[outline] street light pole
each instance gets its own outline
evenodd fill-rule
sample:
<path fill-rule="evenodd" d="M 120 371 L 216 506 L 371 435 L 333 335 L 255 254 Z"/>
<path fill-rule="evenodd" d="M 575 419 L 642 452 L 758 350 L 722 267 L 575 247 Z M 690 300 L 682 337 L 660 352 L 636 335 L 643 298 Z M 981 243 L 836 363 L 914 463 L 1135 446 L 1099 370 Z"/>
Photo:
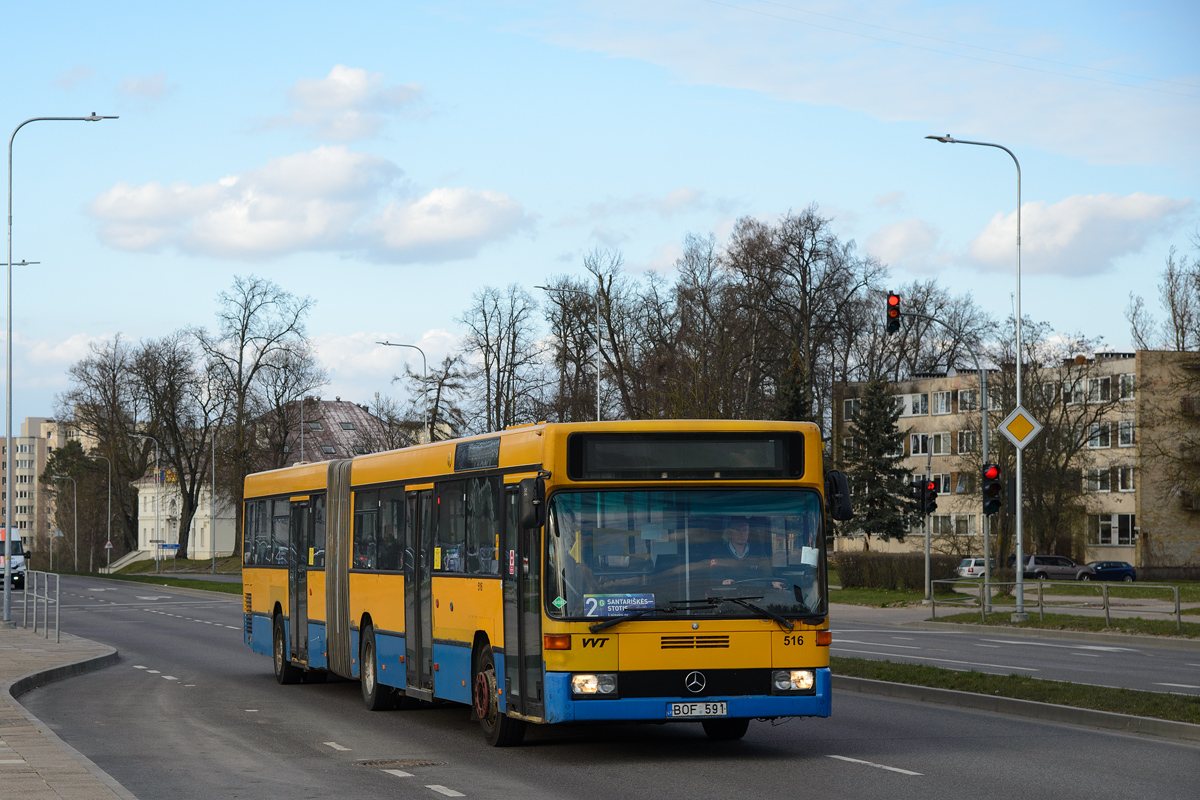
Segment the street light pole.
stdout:
<path fill-rule="evenodd" d="M 431 442 L 430 427 L 427 390 L 428 390 L 428 379 L 427 360 L 424 351 L 419 347 L 415 345 L 398 343 L 392 343 L 388 341 L 375 342 L 380 345 L 413 349 L 418 351 L 421 355 L 423 363 L 423 392 L 424 414 L 425 443 Z"/>
<path fill-rule="evenodd" d="M 13 144 L 17 133 L 27 124 L 38 121 L 86 121 L 93 122 L 105 119 L 116 119 L 116 116 L 100 116 L 93 113 L 86 117 L 40 117 L 27 119 L 16 127 L 10 137 L 8 152 L 8 204 L 7 227 L 7 327 L 6 350 L 6 475 L 13 475 L 12 458 L 13 443 L 12 428 L 12 266 L 12 208 Z M 6 532 L 4 539 L 4 580 L 3 623 L 11 623 L 11 538 Z M 4 524 L 6 529 L 12 529 L 12 493 L 10 485 L 4 504 L 5 509 Z"/>
<path fill-rule="evenodd" d="M 595 363 L 596 379 L 596 402 L 597 408 L 596 417 L 597 421 L 601 421 L 601 397 L 600 390 L 601 368 L 601 337 L 600 314 L 600 292 L 598 287 L 595 297 L 596 339 L 596 359 Z M 561 287 L 551 287 L 538 285 L 534 287 L 549 292 L 563 292 L 586 295 L 591 293 L 583 290 Z"/>
<path fill-rule="evenodd" d="M 1016 238 L 1016 286 L 1015 303 L 1016 325 L 1016 407 L 1022 408 L 1022 359 L 1021 270 L 1021 174 L 1019 162 L 1014 153 L 1005 146 L 994 143 L 958 140 L 948 134 L 944 136 L 928 136 L 924 138 L 941 142 L 991 147 L 1003 150 L 1011 157 L 1016 167 L 1017 177 Z M 1027 618 L 1024 607 L 1023 576 L 1023 480 L 1022 475 L 1023 449 L 1019 446 L 1016 450 L 1015 499 L 1016 512 L 1015 519 L 1016 537 L 1015 588 L 1016 612 L 1013 616 L 1013 621 L 1023 621 Z"/>
<path fill-rule="evenodd" d="M 74 571 L 78 573 L 78 527 L 77 504 L 77 483 L 75 479 L 69 476 L 54 475 L 50 478 L 57 480 L 70 480 L 73 485 L 73 497 L 74 501 L 73 505 L 74 525 Z"/>
<path fill-rule="evenodd" d="M 106 551 L 106 566 L 110 571 L 111 567 L 111 477 L 111 460 L 104 456 L 91 454 L 87 454 L 85 457 L 105 460 L 108 468 L 107 498 L 108 506 L 107 528 Z"/>
<path fill-rule="evenodd" d="M 159 570 L 159 549 L 157 539 L 159 534 L 161 497 L 161 484 L 159 480 L 159 444 L 156 438 L 147 435 L 135 434 L 131 433 L 130 437 L 147 439 L 154 442 L 155 446 L 155 462 L 154 479 L 156 486 L 156 515 L 155 513 L 156 524 L 154 535 L 155 539 L 151 539 L 151 543 L 155 545 L 155 558 L 156 574 Z"/>

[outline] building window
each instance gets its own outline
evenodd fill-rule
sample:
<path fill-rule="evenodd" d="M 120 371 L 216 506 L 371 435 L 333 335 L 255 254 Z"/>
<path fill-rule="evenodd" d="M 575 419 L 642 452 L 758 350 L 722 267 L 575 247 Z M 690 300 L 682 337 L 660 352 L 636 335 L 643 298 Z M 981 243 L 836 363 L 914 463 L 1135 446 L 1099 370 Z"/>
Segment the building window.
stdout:
<path fill-rule="evenodd" d="M 1117 545 L 1130 545 L 1134 544 L 1135 538 L 1135 514 L 1116 514 L 1117 522 Z"/>
<path fill-rule="evenodd" d="M 911 442 L 910 455 L 917 455 L 928 454 L 929 450 L 929 436 L 926 434 L 912 434 L 910 438 Z"/>
<path fill-rule="evenodd" d="M 1111 515 L 1106 514 L 1088 516 L 1088 543 L 1092 545 L 1112 545 L 1112 526 Z"/>
<path fill-rule="evenodd" d="M 968 471 L 958 473 L 955 492 L 961 494 L 972 494 L 976 492 L 976 487 L 977 483 L 975 473 Z"/>
<path fill-rule="evenodd" d="M 958 407 L 960 413 L 971 411 L 977 411 L 979 408 L 979 394 L 977 389 L 964 389 L 959 391 L 958 396 L 959 400 Z"/>
<path fill-rule="evenodd" d="M 354 431 L 355 429 L 353 422 L 340 422 L 339 424 L 341 429 L 345 431 Z"/>
<path fill-rule="evenodd" d="M 1109 376 L 1088 379 L 1088 398 L 1089 402 L 1108 402 L 1111 398 L 1111 380 Z"/>
<path fill-rule="evenodd" d="M 976 515 L 972 514 L 961 515 L 954 515 L 955 532 L 959 536 L 976 536 Z"/>
<path fill-rule="evenodd" d="M 331 455 L 335 453 L 335 447 L 328 445 L 323 445 L 321 448 L 322 452 L 327 455 Z"/>
<path fill-rule="evenodd" d="M 959 454 L 967 454 L 975 452 L 977 443 L 977 432 L 973 431 L 958 431 L 958 450 Z"/>
<path fill-rule="evenodd" d="M 1118 422 L 1118 446 L 1123 447 L 1132 447 L 1135 443 L 1135 425 L 1133 420 L 1122 420 Z"/>
<path fill-rule="evenodd" d="M 1102 492 L 1111 492 L 1111 487 L 1110 470 L 1106 468 L 1095 468 L 1086 470 L 1086 491 L 1095 493 Z"/>
<path fill-rule="evenodd" d="M 366 454 L 367 450 L 365 446 L 360 445 L 356 445 L 353 449 L 356 454 Z"/>
<path fill-rule="evenodd" d="M 308 422 L 307 424 L 310 431 L 324 431 L 322 424 L 319 422 Z"/>
<path fill-rule="evenodd" d="M 861 398 L 850 398 L 844 400 L 844 420 L 850 420 L 858 416 L 861 406 Z"/>
<path fill-rule="evenodd" d="M 1078 380 L 1073 382 L 1069 381 L 1062 382 L 1063 403 L 1067 405 L 1081 404 L 1084 400 L 1084 389 L 1082 380 Z"/>
<path fill-rule="evenodd" d="M 951 455 L 951 438 L 950 433 L 945 432 L 931 434 L 930 438 L 933 455 Z"/>
<path fill-rule="evenodd" d="M 907 397 L 909 402 L 902 407 L 902 414 L 906 416 L 923 416 L 929 414 L 929 395 L 923 393 L 901 396 Z"/>
<path fill-rule="evenodd" d="M 1134 467 L 1120 467 L 1118 470 L 1118 490 L 1122 492 L 1131 492 L 1135 491 L 1134 478 Z"/>
<path fill-rule="evenodd" d="M 937 415 L 948 414 L 952 413 L 951 404 L 951 391 L 932 392 L 932 414 Z"/>
<path fill-rule="evenodd" d="M 1134 378 L 1134 374 L 1123 374 L 1119 376 L 1119 382 L 1118 397 L 1120 401 L 1130 401 L 1134 399 L 1135 383 Z"/>
<path fill-rule="evenodd" d="M 948 473 L 936 473 L 931 475 L 931 480 L 935 483 L 936 489 L 939 494 L 947 494 L 951 492 L 951 475 Z"/>
<path fill-rule="evenodd" d="M 1099 449 L 1111 447 L 1111 430 L 1110 423 L 1106 422 L 1094 423 L 1090 426 L 1089 435 L 1087 446 L 1091 449 Z"/>

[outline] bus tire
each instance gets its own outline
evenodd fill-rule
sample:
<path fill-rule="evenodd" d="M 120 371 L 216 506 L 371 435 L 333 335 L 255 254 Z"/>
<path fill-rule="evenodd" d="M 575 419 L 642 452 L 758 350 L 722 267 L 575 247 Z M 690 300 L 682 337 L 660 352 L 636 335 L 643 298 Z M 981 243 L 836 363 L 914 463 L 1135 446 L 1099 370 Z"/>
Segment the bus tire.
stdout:
<path fill-rule="evenodd" d="M 393 707 L 394 692 L 391 687 L 380 684 L 378 680 L 378 661 L 376 644 L 372 626 L 368 624 L 362 629 L 361 636 L 360 669 L 360 683 L 363 699 L 368 709 L 372 711 L 388 710 Z"/>
<path fill-rule="evenodd" d="M 524 721 L 512 718 L 500 712 L 498 705 L 498 685 L 493 655 L 490 647 L 484 647 L 478 656 L 473 684 L 473 708 L 475 715 L 479 718 L 485 741 L 492 747 L 507 747 L 519 745 L 522 741 L 525 733 L 526 725 Z"/>
<path fill-rule="evenodd" d="M 743 738 L 747 731 L 750 720 L 746 718 L 727 718 L 723 719 L 706 720 L 701 723 L 707 736 L 711 739 L 721 741 L 737 740 Z"/>
<path fill-rule="evenodd" d="M 292 664 L 288 657 L 288 644 L 282 615 L 275 615 L 273 627 L 273 659 L 275 675 L 277 682 L 284 685 L 297 683 L 302 678 L 302 672 L 299 668 Z"/>

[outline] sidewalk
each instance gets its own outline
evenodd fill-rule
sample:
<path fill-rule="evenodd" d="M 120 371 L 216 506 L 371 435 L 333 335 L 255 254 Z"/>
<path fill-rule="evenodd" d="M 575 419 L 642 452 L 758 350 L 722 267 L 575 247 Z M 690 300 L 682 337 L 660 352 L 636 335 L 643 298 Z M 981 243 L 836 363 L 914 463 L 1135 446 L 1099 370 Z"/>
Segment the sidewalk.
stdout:
<path fill-rule="evenodd" d="M 117 652 L 114 648 L 64 633 L 56 644 L 53 631 L 45 639 L 41 630 L 35 635 L 32 628 L 8 627 L 0 622 L 0 795 L 30 800 L 137 800 L 132 794 L 92 762 L 58 737 L 43 723 L 31 715 L 15 698 L 24 692 L 53 681 L 101 668 L 117 662 Z"/>

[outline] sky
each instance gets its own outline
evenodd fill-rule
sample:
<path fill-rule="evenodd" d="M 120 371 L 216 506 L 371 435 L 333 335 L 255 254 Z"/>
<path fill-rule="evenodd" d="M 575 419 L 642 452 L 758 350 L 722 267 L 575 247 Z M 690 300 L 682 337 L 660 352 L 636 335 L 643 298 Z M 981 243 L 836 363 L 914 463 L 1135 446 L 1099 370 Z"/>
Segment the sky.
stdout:
<path fill-rule="evenodd" d="M 1157 282 L 1170 246 L 1189 253 L 1200 224 L 1200 4 L 1181 0 L 975 3 L 722 0 L 459 2 L 213 2 L 202 4 L 45 2 L 7 8 L 0 128 L 9 132 L 31 116 L 120 115 L 118 121 L 30 123 L 13 139 L 13 261 L 41 262 L 13 269 L 13 419 L 53 415 L 69 366 L 118 333 L 135 342 L 214 322 L 218 296 L 237 276 L 256 275 L 316 301 L 306 327 L 331 378 L 322 395 L 368 404 L 376 393 L 404 397 L 393 376 L 422 364 L 415 350 L 377 346 L 379 339 L 419 345 L 433 364 L 455 348 L 472 294 L 486 286 L 534 288 L 553 276 L 581 276 L 583 256 L 599 247 L 620 252 L 630 275 L 671 274 L 686 234 L 715 235 L 721 244 L 741 216 L 772 220 L 815 203 L 840 237 L 889 266 L 893 286 L 931 277 L 1001 319 L 1011 314 L 1017 294 L 1017 169 L 1003 149 L 926 141 L 930 134 L 1002 144 L 1021 161 L 1021 312 L 1063 333 L 1099 337 L 1110 350 L 1132 348 L 1125 312 L 1132 291 L 1157 308 Z"/>

